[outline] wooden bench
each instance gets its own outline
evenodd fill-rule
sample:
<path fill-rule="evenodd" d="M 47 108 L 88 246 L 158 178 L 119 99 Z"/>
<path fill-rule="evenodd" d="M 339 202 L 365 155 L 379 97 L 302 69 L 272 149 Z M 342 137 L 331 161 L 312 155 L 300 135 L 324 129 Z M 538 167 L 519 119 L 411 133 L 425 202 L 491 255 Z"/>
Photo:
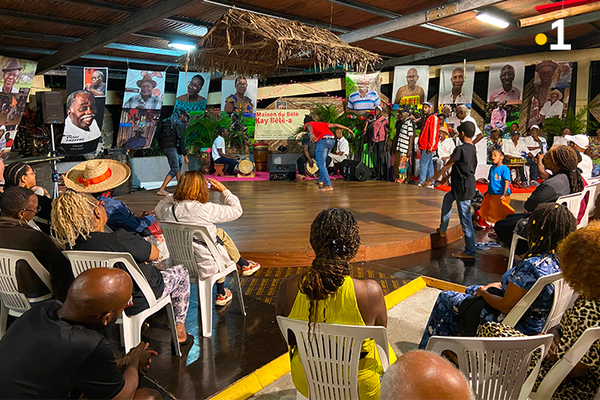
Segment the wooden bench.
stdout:
<path fill-rule="evenodd" d="M 215 163 L 214 165 L 215 171 L 215 176 L 225 176 L 223 169 L 225 165 L 223 164 L 219 164 Z"/>

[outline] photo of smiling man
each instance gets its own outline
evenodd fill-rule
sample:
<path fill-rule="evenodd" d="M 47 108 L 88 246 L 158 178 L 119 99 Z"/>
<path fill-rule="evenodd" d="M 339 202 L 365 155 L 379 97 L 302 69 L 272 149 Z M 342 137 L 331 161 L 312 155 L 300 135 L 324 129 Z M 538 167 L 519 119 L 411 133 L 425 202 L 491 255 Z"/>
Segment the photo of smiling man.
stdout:
<path fill-rule="evenodd" d="M 443 65 L 440 72 L 440 95 L 438 103 L 441 104 L 467 104 L 467 108 L 472 103 L 473 87 L 474 83 L 475 67 L 474 65 L 467 65 L 465 70 L 463 64 Z"/>
<path fill-rule="evenodd" d="M 518 61 L 507 63 L 494 63 L 490 64 L 489 81 L 488 86 L 489 102 L 506 102 L 506 104 L 519 104 L 521 103 L 524 78 L 525 62 Z"/>
<path fill-rule="evenodd" d="M 69 95 L 66 102 L 67 112 L 68 118 L 65 119 L 65 127 L 61 143 L 63 150 L 67 153 L 74 153 L 81 154 L 90 153 L 96 151 L 101 136 L 101 132 L 95 120 L 97 109 L 95 97 L 91 92 L 84 90 L 78 90 Z"/>

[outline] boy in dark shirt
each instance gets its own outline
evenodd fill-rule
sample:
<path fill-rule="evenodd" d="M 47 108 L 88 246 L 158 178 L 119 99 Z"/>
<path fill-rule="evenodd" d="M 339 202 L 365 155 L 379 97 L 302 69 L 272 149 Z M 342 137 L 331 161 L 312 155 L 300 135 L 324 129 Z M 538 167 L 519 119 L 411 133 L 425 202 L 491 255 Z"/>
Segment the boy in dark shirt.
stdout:
<path fill-rule="evenodd" d="M 464 259 L 474 259 L 476 255 L 476 251 L 471 213 L 471 199 L 475 196 L 476 188 L 475 171 L 477 164 L 477 154 L 476 149 L 472 142 L 472 139 L 475 133 L 475 126 L 471 121 L 466 121 L 458 127 L 459 137 L 463 144 L 455 148 L 447 164 L 427 182 L 427 185 L 436 180 L 445 173 L 452 167 L 451 176 L 451 191 L 447 193 L 444 197 L 442 206 L 440 226 L 437 230 L 441 237 L 445 237 L 451 214 L 452 207 L 452 203 L 456 201 L 461 224 L 464 235 L 465 245 L 465 250 L 460 253 L 452 253 L 453 257 Z"/>

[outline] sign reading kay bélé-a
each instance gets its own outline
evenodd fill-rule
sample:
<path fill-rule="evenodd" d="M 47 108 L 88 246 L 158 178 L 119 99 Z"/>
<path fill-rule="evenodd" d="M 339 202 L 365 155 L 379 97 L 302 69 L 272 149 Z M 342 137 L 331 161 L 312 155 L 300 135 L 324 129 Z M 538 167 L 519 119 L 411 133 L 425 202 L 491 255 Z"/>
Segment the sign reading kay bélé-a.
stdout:
<path fill-rule="evenodd" d="M 310 110 L 257 110 L 256 115 L 256 119 L 255 140 L 270 140 L 287 139 L 291 136 L 295 136 L 298 132 L 298 129 L 303 127 L 304 123 L 304 119 L 306 115 L 310 114 Z"/>

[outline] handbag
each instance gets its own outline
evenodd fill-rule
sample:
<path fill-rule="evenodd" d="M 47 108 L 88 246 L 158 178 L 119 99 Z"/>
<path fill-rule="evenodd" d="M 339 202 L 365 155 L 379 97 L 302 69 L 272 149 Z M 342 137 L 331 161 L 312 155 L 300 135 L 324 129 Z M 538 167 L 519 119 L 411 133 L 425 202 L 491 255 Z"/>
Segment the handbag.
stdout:
<path fill-rule="evenodd" d="M 472 337 L 476 335 L 480 322 L 480 317 L 481 313 L 484 308 L 496 317 L 502 313 L 486 303 L 483 297 L 474 295 L 466 298 L 458 307 L 458 327 L 460 336 Z M 494 287 L 489 287 L 486 292 L 503 297 L 504 292 L 498 288 Z"/>

